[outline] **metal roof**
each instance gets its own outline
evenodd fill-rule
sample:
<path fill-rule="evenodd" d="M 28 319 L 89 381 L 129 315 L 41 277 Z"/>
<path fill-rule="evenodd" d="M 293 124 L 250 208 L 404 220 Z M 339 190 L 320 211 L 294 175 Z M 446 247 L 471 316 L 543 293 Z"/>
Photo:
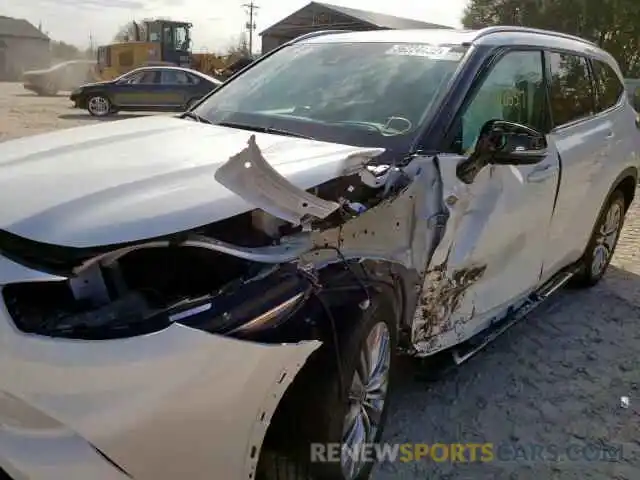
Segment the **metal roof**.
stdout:
<path fill-rule="evenodd" d="M 381 29 L 427 29 L 440 28 L 451 29 L 452 27 L 435 24 L 421 21 L 368 11 L 356 9 L 318 2 L 310 2 L 310 3 L 275 24 L 260 32 L 260 35 L 277 30 L 280 25 L 292 17 L 308 9 L 313 9 L 318 7 L 350 18 L 356 21 Z"/>
<path fill-rule="evenodd" d="M 49 40 L 49 37 L 42 32 L 28 21 L 23 19 L 19 19 L 0 15 L 0 36 L 18 37 L 27 38 L 33 38 L 45 40 Z"/>
<path fill-rule="evenodd" d="M 412 19 L 405 18 L 384 14 L 368 11 L 350 8 L 324 3 L 312 2 L 334 11 L 380 28 L 397 29 L 397 30 L 404 29 L 437 28 L 453 28 L 446 26 L 440 25 Z"/>

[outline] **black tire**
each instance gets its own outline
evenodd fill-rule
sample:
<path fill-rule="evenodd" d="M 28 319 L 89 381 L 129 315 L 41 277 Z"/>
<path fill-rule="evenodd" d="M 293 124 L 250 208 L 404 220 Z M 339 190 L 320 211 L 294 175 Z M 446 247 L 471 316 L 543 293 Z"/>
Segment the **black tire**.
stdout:
<path fill-rule="evenodd" d="M 257 480 L 344 480 L 340 461 L 315 462 L 311 460 L 311 444 L 341 444 L 344 421 L 349 407 L 348 395 L 360 356 L 361 351 L 368 336 L 379 323 L 383 322 L 389 333 L 389 353 L 388 386 L 383 408 L 375 435 L 371 443 L 378 443 L 383 432 L 389 408 L 389 401 L 393 393 L 393 375 L 395 351 L 397 344 L 397 320 L 391 294 L 387 295 L 378 294 L 372 298 L 369 308 L 359 313 L 360 320 L 350 328 L 341 333 L 339 342 L 342 374 L 345 380 L 341 382 L 336 368 L 335 349 L 327 346 L 318 358 L 314 359 L 314 368 L 304 372 L 303 385 L 298 385 L 300 394 L 284 408 L 292 409 L 289 423 L 280 434 L 286 441 L 288 450 L 265 450 L 261 455 L 258 471 Z M 372 461 L 365 464 L 354 480 L 367 479 L 376 462 Z M 337 323 L 356 318 L 351 310 L 351 315 L 336 316 Z"/>
<path fill-rule="evenodd" d="M 102 94 L 96 94 L 90 96 L 86 101 L 86 108 L 90 115 L 98 117 L 105 117 L 113 113 L 113 107 L 111 102 L 107 96 Z"/>
<path fill-rule="evenodd" d="M 609 197 L 605 206 L 600 213 L 585 252 L 580 262 L 580 268 L 578 273 L 574 277 L 572 281 L 572 286 L 579 288 L 588 288 L 597 284 L 605 274 L 615 251 L 624 223 L 624 217 L 626 210 L 626 204 L 624 194 L 619 190 L 615 190 Z M 603 247 L 602 236 L 602 230 L 606 223 L 608 215 L 611 215 L 613 211 L 619 212 L 619 220 L 616 226 L 614 239 L 608 247 Z M 605 249 L 607 253 L 605 260 L 603 256 Z"/>

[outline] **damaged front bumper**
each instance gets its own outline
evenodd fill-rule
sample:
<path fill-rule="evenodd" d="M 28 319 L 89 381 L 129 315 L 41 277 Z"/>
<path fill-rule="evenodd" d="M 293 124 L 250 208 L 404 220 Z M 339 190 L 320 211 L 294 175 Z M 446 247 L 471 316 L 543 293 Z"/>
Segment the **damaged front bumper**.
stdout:
<path fill-rule="evenodd" d="M 266 345 L 214 335 L 177 324 L 153 334 L 133 338 L 92 342 L 41 337 L 20 332 L 13 326 L 6 308 L 0 308 L 0 467 L 15 478 L 43 479 L 173 479 L 250 478 L 254 477 L 262 441 L 280 398 L 311 353 L 321 345 L 317 340 L 292 344 Z"/>
<path fill-rule="evenodd" d="M 254 478 L 262 443 L 270 421 L 285 390 L 324 337 L 307 308 L 295 309 L 325 285 L 317 281 L 326 266 L 336 264 L 357 290 L 368 294 L 371 281 L 393 286 L 403 306 L 399 329 L 410 330 L 423 276 L 443 231 L 442 185 L 436 161 L 422 156 L 402 171 L 389 165 L 367 165 L 381 149 L 361 150 L 338 162 L 332 160 L 322 167 L 325 182 L 316 186 L 313 193 L 294 186 L 268 164 L 251 136 L 249 146 L 216 171 L 216 180 L 224 187 L 257 208 L 194 230 L 139 242 L 84 249 L 40 243 L 5 232 L 0 238 L 0 281 L 4 302 L 0 307 L 0 466 L 14 475 L 37 479 L 102 478 L 171 479 Z M 284 327 L 276 335 L 247 333 L 246 329 L 260 329 L 266 325 Z M 351 263 L 360 263 L 361 275 L 353 272 Z M 347 294 L 356 305 L 361 301 L 351 291 Z M 230 235 L 244 245 L 229 243 Z M 334 292 L 347 290 L 337 285 Z"/>

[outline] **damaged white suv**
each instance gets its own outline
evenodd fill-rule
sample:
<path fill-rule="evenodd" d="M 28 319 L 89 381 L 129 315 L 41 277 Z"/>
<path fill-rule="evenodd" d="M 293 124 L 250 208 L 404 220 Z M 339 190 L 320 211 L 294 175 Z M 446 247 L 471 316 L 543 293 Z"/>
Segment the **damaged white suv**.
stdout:
<path fill-rule="evenodd" d="M 569 280 L 584 286 L 596 284 L 606 270 L 635 191 L 638 174 L 638 132 L 616 62 L 593 44 L 563 34 L 506 27 L 477 31 L 436 30 L 314 34 L 296 40 L 261 58 L 183 115 L 150 117 L 76 128 L 0 144 L 0 286 L 0 478 L 94 480 L 366 478 L 373 465 L 357 453 L 363 445 L 378 442 L 385 420 L 396 352 L 425 356 L 448 349 L 459 364 Z M 343 445 L 342 454 L 326 462 L 310 462 L 313 443 Z"/>

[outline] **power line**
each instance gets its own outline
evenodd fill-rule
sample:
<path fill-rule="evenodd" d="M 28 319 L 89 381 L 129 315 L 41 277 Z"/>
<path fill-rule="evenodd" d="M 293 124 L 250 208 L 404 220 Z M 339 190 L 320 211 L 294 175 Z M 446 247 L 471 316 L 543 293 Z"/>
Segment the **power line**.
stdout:
<path fill-rule="evenodd" d="M 249 34 L 249 52 L 251 56 L 253 53 L 253 33 L 256 29 L 256 25 L 254 20 L 256 15 L 256 10 L 260 8 L 251 0 L 250 2 L 242 5 L 246 10 L 249 17 L 248 21 L 245 25 L 248 30 Z"/>

